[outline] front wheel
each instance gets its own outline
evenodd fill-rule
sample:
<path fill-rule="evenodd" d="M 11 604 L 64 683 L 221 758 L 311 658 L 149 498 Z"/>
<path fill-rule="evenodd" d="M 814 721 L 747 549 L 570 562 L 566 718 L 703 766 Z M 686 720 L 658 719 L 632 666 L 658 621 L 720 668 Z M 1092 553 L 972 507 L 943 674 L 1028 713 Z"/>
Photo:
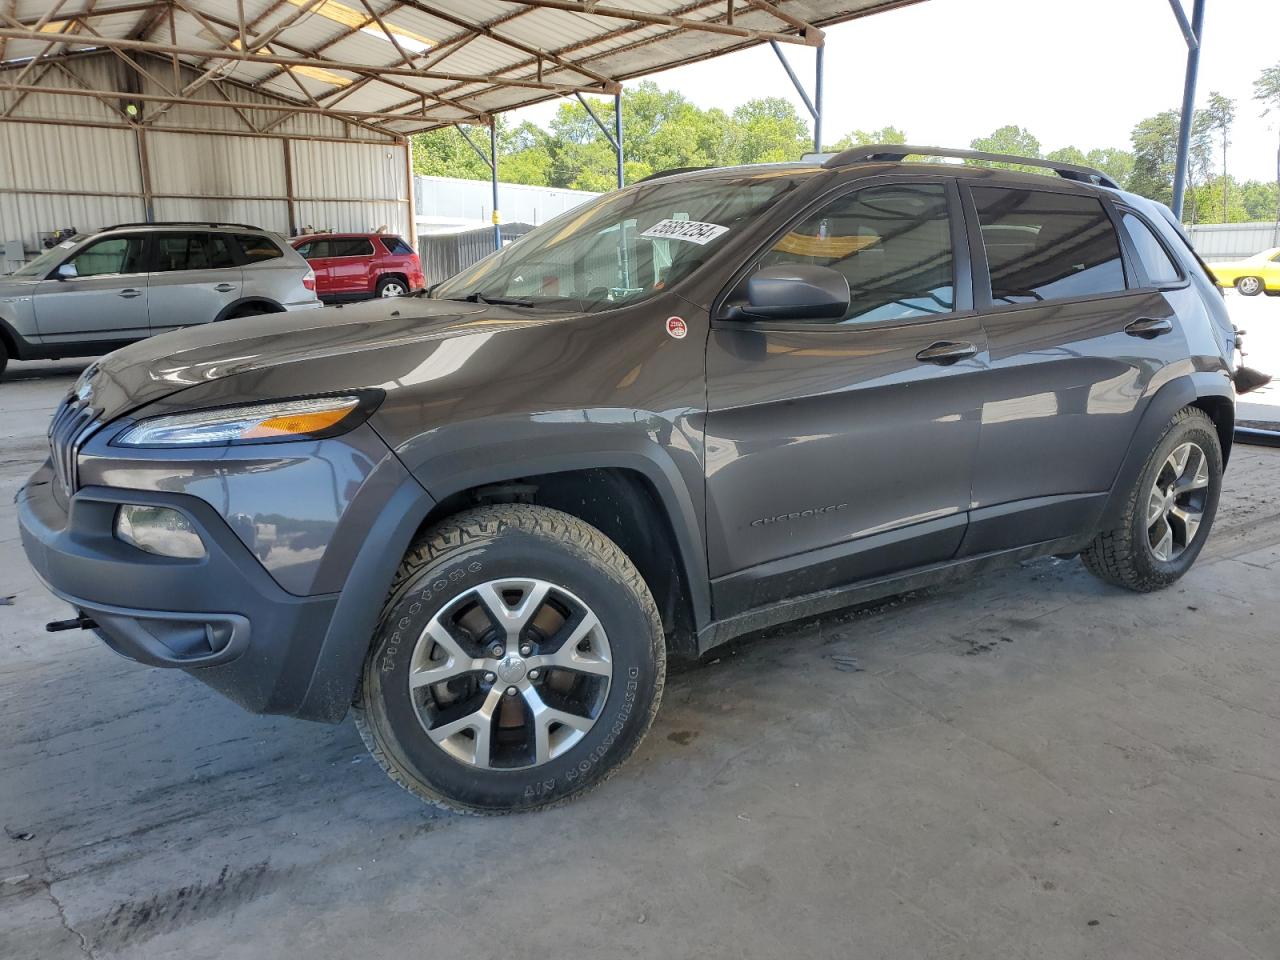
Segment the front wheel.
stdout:
<path fill-rule="evenodd" d="M 1255 296 L 1262 292 L 1264 287 L 1262 280 L 1257 277 L 1248 276 L 1239 278 L 1234 284 L 1238 292 L 1245 296 Z"/>
<path fill-rule="evenodd" d="M 1202 549 L 1215 516 L 1223 472 L 1221 446 L 1215 425 L 1202 410 L 1186 407 L 1174 417 L 1128 495 L 1121 524 L 1116 529 L 1099 533 L 1081 555 L 1087 570 L 1107 582 L 1143 593 L 1167 587 L 1187 572 Z"/>
<path fill-rule="evenodd" d="M 597 529 L 568 514 L 533 505 L 511 504 L 478 508 L 445 520 L 423 535 L 406 556 L 384 609 L 364 672 L 356 722 L 368 748 L 392 779 L 427 802 L 466 813 L 505 813 L 549 806 L 581 793 L 605 780 L 638 746 L 657 711 L 665 676 L 665 643 L 657 609 L 645 583 L 627 556 Z"/>

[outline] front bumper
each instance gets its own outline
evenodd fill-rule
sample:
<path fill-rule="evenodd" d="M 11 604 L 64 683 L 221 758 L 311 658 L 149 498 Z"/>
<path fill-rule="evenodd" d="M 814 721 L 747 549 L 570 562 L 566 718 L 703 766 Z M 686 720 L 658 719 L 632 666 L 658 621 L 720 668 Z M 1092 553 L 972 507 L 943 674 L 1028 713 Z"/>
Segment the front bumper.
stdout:
<path fill-rule="evenodd" d="M 96 622 L 98 635 L 116 652 L 143 663 L 186 670 L 251 712 L 299 714 L 314 674 L 339 595 L 296 596 L 283 590 L 208 503 L 189 495 L 91 486 L 79 490 L 64 509 L 53 496 L 53 472 L 47 461 L 18 493 L 17 504 L 22 543 L 31 565 L 50 590 Z M 209 552 L 199 560 L 158 557 L 115 539 L 112 530 L 116 508 L 127 502 L 171 507 L 185 514 L 198 531 Z"/>

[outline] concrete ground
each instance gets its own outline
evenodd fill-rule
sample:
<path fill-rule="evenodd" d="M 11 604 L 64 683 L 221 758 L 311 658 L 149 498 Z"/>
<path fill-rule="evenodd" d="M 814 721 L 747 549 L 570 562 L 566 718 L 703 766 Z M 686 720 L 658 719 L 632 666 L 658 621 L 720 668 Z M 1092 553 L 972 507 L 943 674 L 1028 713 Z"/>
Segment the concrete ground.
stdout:
<path fill-rule="evenodd" d="M 33 581 L 17 542 L 11 496 L 43 454 L 43 431 L 52 406 L 78 370 L 75 364 L 16 365 L 0 393 L 0 603 L 0 695 L 0 959 L 72 958 L 483 957 L 844 958 L 1256 960 L 1280 955 L 1280 449 L 1236 448 L 1215 529 L 1198 565 L 1172 590 L 1142 597 L 1100 585 L 1074 561 L 1043 560 L 966 584 L 773 632 L 672 678 L 655 728 L 632 762 L 595 794 L 551 813 L 490 820 L 435 813 L 389 783 L 365 753 L 353 728 L 249 716 L 183 674 L 144 668 L 117 658 L 87 633 L 44 634 L 41 624 L 68 612 Z M 1255 365 L 1268 334 L 1280 345 L 1280 300 L 1233 301 L 1233 311 L 1249 310 Z"/>

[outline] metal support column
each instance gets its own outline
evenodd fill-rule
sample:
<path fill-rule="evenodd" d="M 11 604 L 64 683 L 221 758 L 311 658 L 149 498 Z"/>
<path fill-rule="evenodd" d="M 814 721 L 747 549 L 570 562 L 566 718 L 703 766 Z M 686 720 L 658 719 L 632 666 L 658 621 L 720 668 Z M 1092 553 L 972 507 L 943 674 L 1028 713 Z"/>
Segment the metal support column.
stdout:
<path fill-rule="evenodd" d="M 490 123 L 490 158 L 492 193 L 492 216 L 494 231 L 495 250 L 500 250 L 502 245 L 501 228 L 501 218 L 499 210 L 498 187 L 498 158 L 497 149 L 496 118 L 491 118 Z"/>
<path fill-rule="evenodd" d="M 454 126 L 477 155 L 491 169 L 492 199 L 492 216 L 494 231 L 495 250 L 501 249 L 500 215 L 498 207 L 498 178 L 496 121 L 491 119 L 489 124 L 490 144 L 490 151 L 488 155 L 477 145 L 465 128 L 460 124 L 455 123 Z"/>
<path fill-rule="evenodd" d="M 814 152 L 822 152 L 822 130 L 824 86 L 824 61 L 825 45 L 816 47 L 815 54 L 816 59 L 815 74 L 815 94 L 814 101 L 816 109 L 816 114 L 814 120 Z"/>
<path fill-rule="evenodd" d="M 623 186 L 624 180 L 623 153 L 622 144 L 621 93 L 615 94 L 615 107 L 614 130 L 611 132 L 581 93 L 576 93 L 577 98 L 584 108 L 591 119 L 607 140 L 615 153 L 616 159 L 616 172 L 618 188 Z"/>
<path fill-rule="evenodd" d="M 1174 215 L 1181 220 L 1185 190 L 1188 176 L 1190 143 L 1194 117 L 1194 110 L 1200 51 L 1203 34 L 1205 0 L 1194 0 L 1192 17 L 1189 25 L 1180 0 L 1169 0 L 1172 9 L 1182 31 L 1188 47 L 1188 53 L 1177 149 L 1176 166 L 1171 207 Z"/>
<path fill-rule="evenodd" d="M 823 83 L 823 56 L 824 46 L 820 45 L 816 47 L 815 99 L 811 99 L 783 52 L 779 43 L 775 40 L 770 40 L 770 44 L 790 80 L 814 122 L 814 152 L 821 152 L 822 120 L 821 116 Z"/>
<path fill-rule="evenodd" d="M 623 130 L 622 107 L 622 94 L 620 89 L 615 95 L 614 141 L 617 167 L 616 165 L 617 183 L 618 188 L 622 188 L 624 184 Z"/>

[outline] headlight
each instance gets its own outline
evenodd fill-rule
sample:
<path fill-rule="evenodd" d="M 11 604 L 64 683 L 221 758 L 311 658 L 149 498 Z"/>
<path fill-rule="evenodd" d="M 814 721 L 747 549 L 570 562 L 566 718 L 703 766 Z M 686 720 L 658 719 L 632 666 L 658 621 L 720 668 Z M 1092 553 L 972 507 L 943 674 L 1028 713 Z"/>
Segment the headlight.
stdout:
<path fill-rule="evenodd" d="M 256 443 L 325 438 L 341 434 L 363 422 L 372 412 L 381 396 L 378 392 L 362 392 L 361 394 L 310 398 L 194 411 L 142 420 L 112 442 L 119 445 L 141 447 L 221 446 L 244 443 Z"/>
<path fill-rule="evenodd" d="M 120 540 L 149 553 L 169 557 L 195 559 L 205 556 L 206 551 L 201 538 L 185 515 L 171 508 L 142 505 L 123 505 L 118 508 L 114 528 L 115 537 Z"/>

